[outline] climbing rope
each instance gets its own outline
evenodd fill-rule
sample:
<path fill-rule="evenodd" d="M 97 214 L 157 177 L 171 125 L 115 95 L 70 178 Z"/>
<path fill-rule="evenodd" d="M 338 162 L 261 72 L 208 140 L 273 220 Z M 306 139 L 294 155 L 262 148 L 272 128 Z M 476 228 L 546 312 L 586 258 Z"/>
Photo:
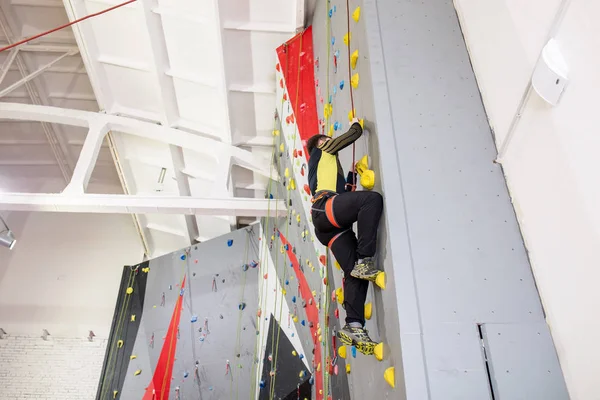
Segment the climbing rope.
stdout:
<path fill-rule="evenodd" d="M 101 398 L 104 398 L 109 388 L 106 384 L 107 382 L 113 380 L 117 359 L 116 354 L 119 348 L 119 343 L 125 320 L 125 312 L 128 308 L 129 302 L 131 296 L 128 292 L 120 310 L 117 319 L 117 323 L 114 337 L 112 342 L 109 346 L 110 349 L 109 356 L 106 366 L 106 372 L 111 371 L 105 375 L 102 382 Z M 132 288 L 135 281 L 136 272 L 138 267 L 134 268 L 130 267 L 130 273 L 127 284 L 127 288 Z M 106 378 L 110 375 L 110 378 Z"/>
<path fill-rule="evenodd" d="M 268 181 L 266 196 L 267 200 L 267 214 L 265 224 L 266 225 L 263 231 L 264 241 L 261 252 L 259 255 L 259 279 L 263 278 L 262 281 L 259 292 L 259 301 L 260 307 L 256 317 L 257 319 L 257 328 L 258 332 L 253 357 L 253 367 L 251 376 L 254 376 L 255 372 L 258 374 L 257 367 L 258 365 L 257 358 L 262 338 L 260 326 L 262 319 L 262 312 L 266 307 L 265 284 L 268 289 L 267 279 L 264 278 L 263 267 L 264 265 L 268 274 L 268 267 L 267 263 L 264 263 L 265 255 L 269 257 L 267 249 L 267 236 L 269 232 L 271 209 L 271 191 L 273 180 L 273 169 L 276 152 L 276 134 L 277 122 L 279 119 L 276 113 L 273 123 L 273 135 L 269 182 Z M 251 379 L 251 393 L 256 393 L 256 383 L 258 379 Z M 282 97 L 282 109 L 284 101 Z M 276 203 L 276 210 L 278 207 L 278 203 Z"/>
<path fill-rule="evenodd" d="M 347 46 L 348 60 L 348 79 L 350 83 L 349 87 L 351 106 L 352 119 L 356 117 L 356 112 L 355 110 L 353 93 L 351 59 L 351 51 L 350 49 L 352 41 L 351 39 L 350 18 L 350 11 L 349 0 L 346 0 L 347 26 L 347 33 L 348 41 Z M 356 175 L 355 166 L 356 162 L 355 160 L 356 146 L 355 141 L 352 145 L 352 162 L 351 167 L 354 172 L 352 175 L 353 179 L 353 183 L 352 190 L 356 190 Z"/>
<path fill-rule="evenodd" d="M 299 45 L 297 73 L 296 83 L 295 104 L 298 105 L 298 101 L 300 82 L 300 73 L 303 38 L 304 31 L 295 36 L 300 39 Z M 281 328 L 277 333 L 277 342 L 275 350 L 274 365 L 277 366 L 277 362 L 279 350 L 279 344 L 281 332 Z M 294 132 L 294 143 L 293 148 L 296 149 L 296 140 L 299 134 L 298 129 L 298 115 L 296 118 Z M 288 259 L 287 255 L 287 251 L 284 251 L 284 279 L 283 277 L 284 285 L 287 278 L 287 269 L 288 271 L 286 260 Z M 277 374 L 276 372 L 271 381 L 271 386 L 270 399 L 273 400 L 276 379 Z M 288 213 L 286 216 L 286 232 L 285 237 L 288 237 L 290 223 L 288 221 L 291 212 L 288 208 Z M 282 290 L 282 303 L 280 304 L 279 317 L 279 321 L 281 321 L 283 305 L 283 288 Z M 291 193 L 291 187 L 288 186 L 286 206 L 287 204 L 288 206 Z M 286 68 L 289 68 L 289 62 L 288 55 L 289 53 L 286 47 Z M 289 242 L 285 244 L 289 247 Z M 290 181 L 286 184 L 290 185 Z"/>
<path fill-rule="evenodd" d="M 238 357 L 240 353 L 241 324 L 243 312 L 244 307 L 242 306 L 244 299 L 245 289 L 248 271 L 246 269 L 243 274 L 242 281 L 240 297 L 238 318 L 237 329 L 237 334 L 235 352 L 235 356 Z M 250 233 L 251 232 L 247 231 L 243 261 L 247 266 L 249 262 L 248 253 L 249 249 Z M 236 394 L 235 398 L 238 399 L 239 397 L 239 380 L 240 379 L 236 379 Z M 233 380 L 232 378 L 230 385 L 230 399 L 232 399 Z M 240 372 L 238 367 L 237 378 L 239 378 L 239 374 Z M 232 376 L 233 379 L 233 373 Z"/>

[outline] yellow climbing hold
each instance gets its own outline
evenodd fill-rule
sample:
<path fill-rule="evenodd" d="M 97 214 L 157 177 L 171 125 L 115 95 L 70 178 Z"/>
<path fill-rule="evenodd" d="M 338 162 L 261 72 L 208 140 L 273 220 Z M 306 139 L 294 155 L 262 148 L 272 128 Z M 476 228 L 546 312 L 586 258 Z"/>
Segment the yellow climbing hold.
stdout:
<path fill-rule="evenodd" d="M 293 320 L 296 324 L 298 322 L 298 318 L 299 317 L 295 316 L 294 315 Z"/>
<path fill-rule="evenodd" d="M 350 121 L 350 123 L 355 116 L 355 109 L 351 109 L 348 113 L 348 121 Z"/>
<path fill-rule="evenodd" d="M 147 273 L 148 273 L 150 269 L 149 267 L 144 267 L 146 268 L 142 268 L 142 272 Z"/>
<path fill-rule="evenodd" d="M 117 345 L 118 348 L 122 348 L 123 344 L 124 344 L 123 340 L 118 340 Z"/>
<path fill-rule="evenodd" d="M 336 261 L 334 263 L 335 267 L 339 270 L 341 270 L 341 268 L 340 264 Z"/>
<path fill-rule="evenodd" d="M 135 322 L 136 317 L 135 314 L 132 314 L 130 320 L 131 322 Z"/>
<path fill-rule="evenodd" d="M 334 128 L 333 124 L 331 124 L 328 131 L 328 135 L 329 137 L 333 137 L 334 132 Z"/>
<path fill-rule="evenodd" d="M 141 374 L 142 370 L 140 369 L 139 369 L 134 372 L 134 376 L 137 376 Z"/>
<path fill-rule="evenodd" d="M 350 364 L 346 364 L 346 373 L 349 374 L 351 373 L 351 366 Z"/>
<path fill-rule="evenodd" d="M 280 152 L 283 152 L 285 149 L 284 145 L 285 144 L 281 143 L 279 148 Z"/>
<path fill-rule="evenodd" d="M 336 289 L 335 294 L 336 294 L 336 298 L 339 304 L 343 304 L 344 302 L 344 297 L 343 288 L 339 287 L 341 288 Z"/>
<path fill-rule="evenodd" d="M 338 350 L 338 356 L 344 359 L 346 358 L 346 346 L 342 345 Z"/>
<path fill-rule="evenodd" d="M 295 190 L 296 188 L 295 180 L 293 179 L 290 180 L 290 185 L 289 185 L 291 189 L 291 190 Z"/>
<path fill-rule="evenodd" d="M 273 234 L 271 237 L 272 242 L 273 241 L 275 240 L 275 236 Z"/>
<path fill-rule="evenodd" d="M 135 355 L 131 355 L 130 358 L 130 360 L 136 359 L 138 357 Z"/>
<path fill-rule="evenodd" d="M 316 290 L 313 290 L 312 293 L 313 297 L 316 297 Z M 313 269 L 314 271 L 314 267 L 312 267 Z"/>
<path fill-rule="evenodd" d="M 351 32 L 349 32 L 344 35 L 343 40 L 345 44 L 346 45 L 348 46 L 351 39 Z"/>
<path fill-rule="evenodd" d="M 376 280 L 375 282 L 381 289 L 385 289 L 386 287 L 385 276 L 385 272 L 381 272 L 376 276 Z"/>
<path fill-rule="evenodd" d="M 361 176 L 360 179 L 360 183 L 363 187 L 364 188 L 368 190 L 372 190 L 374 188 L 375 180 L 375 176 L 374 171 L 370 170 L 365 170 Z"/>
<path fill-rule="evenodd" d="M 353 18 L 355 22 L 358 22 L 360 18 L 360 7 L 357 7 L 352 14 L 352 18 Z"/>
<path fill-rule="evenodd" d="M 115 399 L 118 393 L 118 391 L 116 390 L 114 391 L 113 392 L 113 399 Z"/>
<path fill-rule="evenodd" d="M 279 130 L 273 130 L 273 136 L 279 136 L 280 132 Z"/>
<path fill-rule="evenodd" d="M 293 349 L 292 354 L 293 356 L 297 356 L 297 352 L 294 350 Z"/>
<path fill-rule="evenodd" d="M 301 217 L 299 213 L 296 218 L 297 222 L 300 223 L 301 221 Z"/>
<path fill-rule="evenodd" d="M 133 293 L 133 289 L 132 287 L 128 287 L 126 290 L 127 295 L 128 294 L 132 294 Z"/>
<path fill-rule="evenodd" d="M 317 369 L 318 373 L 321 369 L 321 363 L 318 363 Z"/>
<path fill-rule="evenodd" d="M 286 178 L 289 177 L 289 168 L 286 168 L 284 174 Z"/>
<path fill-rule="evenodd" d="M 326 103 L 324 106 L 324 118 L 330 118 L 328 117 L 332 115 L 332 106 L 330 103 Z"/>
<path fill-rule="evenodd" d="M 285 295 L 286 295 L 287 291 L 286 293 L 286 289 L 282 289 L 282 294 Z"/>
<path fill-rule="evenodd" d="M 364 311 L 365 318 L 368 320 L 370 320 L 372 315 L 372 303 L 370 302 L 365 304 Z"/>
<path fill-rule="evenodd" d="M 351 55 L 350 61 L 351 63 L 351 68 L 354 69 L 356 68 L 357 63 L 359 55 L 358 50 L 355 50 Z"/>
<path fill-rule="evenodd" d="M 374 349 L 374 353 L 375 357 L 378 361 L 382 361 L 383 359 L 383 343 L 381 342 L 376 345 Z"/>
<path fill-rule="evenodd" d="M 390 367 L 386 369 L 384 373 L 384 378 L 387 383 L 393 388 L 395 388 L 395 369 L 394 367 Z"/>
<path fill-rule="evenodd" d="M 359 83 L 359 75 L 360 74 L 356 73 L 352 75 L 351 80 L 351 84 L 352 88 L 356 89 L 358 87 Z"/>
<path fill-rule="evenodd" d="M 318 328 L 317 333 L 319 335 L 321 335 L 321 328 Z"/>
<path fill-rule="evenodd" d="M 368 155 L 364 155 L 356 164 L 356 171 L 359 175 L 363 173 L 364 171 L 368 169 Z"/>

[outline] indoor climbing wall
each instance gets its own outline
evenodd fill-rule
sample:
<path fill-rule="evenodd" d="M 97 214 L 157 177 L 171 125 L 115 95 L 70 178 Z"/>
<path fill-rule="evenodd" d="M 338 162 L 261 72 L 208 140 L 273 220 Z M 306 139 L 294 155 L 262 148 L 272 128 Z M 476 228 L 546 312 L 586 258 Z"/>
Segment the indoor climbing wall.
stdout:
<path fill-rule="evenodd" d="M 493 163 L 496 152 L 453 4 L 448 0 L 422 2 L 389 0 L 319 0 L 313 20 L 315 83 L 321 132 L 344 132 L 352 102 L 368 133 L 356 147 L 356 158 L 368 152 L 376 178 L 375 189 L 383 193 L 386 207 L 381 229 L 378 259 L 387 274 L 387 290 L 373 292 L 375 330 L 386 345 L 384 368 L 394 365 L 396 393 L 381 383 L 381 368 L 366 361 L 353 364 L 349 381 L 354 398 L 461 399 L 567 399 L 568 395 L 529 266 L 526 253 L 500 167 Z M 356 73 L 359 81 L 351 97 L 348 92 Z M 346 151 L 341 158 L 346 169 L 352 156 Z M 356 373 L 363 365 L 369 368 Z M 354 18 L 359 5 L 360 15 Z"/>
<path fill-rule="evenodd" d="M 337 357 L 337 339 L 334 334 L 340 326 L 339 314 L 335 301 L 328 291 L 335 286 L 328 281 L 332 275 L 332 261 L 328 259 L 323 247 L 314 241 L 310 221 L 305 213 L 304 202 L 305 193 L 298 188 L 293 171 L 297 170 L 299 178 L 307 175 L 301 172 L 305 161 L 302 156 L 302 150 L 293 151 L 284 137 L 292 125 L 287 123 L 283 117 L 284 127 L 278 126 L 275 141 L 274 168 L 282 178 L 281 182 L 271 186 L 269 196 L 285 200 L 288 205 L 288 218 L 266 219 L 262 222 L 267 235 L 267 242 L 283 294 L 277 319 L 282 322 L 283 332 L 293 329 L 305 353 L 295 352 L 291 355 L 304 358 L 308 366 L 307 370 L 295 376 L 282 376 L 278 373 L 265 381 L 266 387 L 273 381 L 280 387 L 279 380 L 295 379 L 292 383 L 292 387 L 307 380 L 312 391 L 312 397 L 297 396 L 301 399 L 308 398 L 322 399 L 330 397 L 336 399 L 350 399 L 347 377 L 349 365 L 341 358 Z M 266 352 L 275 357 L 281 347 L 276 341 L 271 347 L 267 346 Z M 272 362 L 274 366 L 281 365 L 281 359 Z M 283 392 L 275 393 L 275 398 L 279 398 Z M 279 388 L 284 392 L 289 385 Z M 290 354 L 283 353 L 284 358 Z M 283 357 L 280 350 L 279 357 Z"/>
<path fill-rule="evenodd" d="M 257 362 L 262 357 L 257 346 L 258 285 L 260 273 L 260 226 L 257 224 L 161 257 L 134 267 L 125 267 L 97 399 L 179 399 L 247 399 L 254 386 Z"/>

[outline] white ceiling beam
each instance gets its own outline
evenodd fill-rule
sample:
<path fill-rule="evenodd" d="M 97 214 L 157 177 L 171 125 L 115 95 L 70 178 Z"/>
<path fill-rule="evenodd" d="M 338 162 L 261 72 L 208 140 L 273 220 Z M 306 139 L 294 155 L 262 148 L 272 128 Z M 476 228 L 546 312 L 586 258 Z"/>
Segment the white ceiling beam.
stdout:
<path fill-rule="evenodd" d="M 10 3 L 15 6 L 24 6 L 41 7 L 62 8 L 63 4 L 62 0 L 11 0 Z"/>
<path fill-rule="evenodd" d="M 71 56 L 77 53 L 75 52 L 68 52 L 58 57 L 52 61 L 46 64 L 39 68 L 35 71 L 26 76 L 24 76 L 18 81 L 1 91 L 0 92 L 0 98 L 5 96 L 9 93 L 30 81 L 41 74 L 49 68 L 63 59 L 68 56 Z M 15 58 L 17 54 L 19 53 L 15 53 Z"/>
<path fill-rule="evenodd" d="M 215 12 L 215 26 L 218 52 L 217 57 L 221 74 L 221 83 L 220 88 L 224 103 L 226 135 L 225 136 L 228 143 L 232 143 L 232 133 L 230 115 L 230 108 L 225 59 L 225 53 L 222 24 L 219 0 L 213 0 L 213 5 Z"/>
<path fill-rule="evenodd" d="M 16 193 L 0 193 L 0 209 L 12 211 L 47 212 L 100 213 L 178 214 L 195 215 L 226 216 L 264 217 L 268 215 L 275 217 L 285 216 L 287 212 L 284 200 L 277 200 L 242 198 L 201 198 L 176 196 L 172 197 L 101 194 L 82 194 L 78 195 L 68 194 Z"/>
<path fill-rule="evenodd" d="M 98 63 L 109 65 L 126 68 L 139 71 L 146 72 L 150 72 L 150 67 L 146 63 L 142 62 L 138 62 L 134 60 L 119 57 L 104 55 L 102 55 L 97 58 Z"/>
<path fill-rule="evenodd" d="M 244 136 L 238 138 L 234 143 L 234 145 L 239 146 L 263 147 L 274 147 L 274 142 L 272 137 L 260 136 L 250 137 Z"/>
<path fill-rule="evenodd" d="M 187 132 L 125 117 L 92 112 L 54 107 L 14 103 L 0 103 L 0 119 L 39 121 L 85 127 L 89 127 L 90 121 L 108 124 L 110 130 L 121 132 L 182 147 L 199 153 L 212 155 L 226 150 L 234 159 L 234 163 L 258 173 L 266 177 L 271 177 L 270 162 L 268 158 L 259 157 L 246 150 L 224 143 Z M 277 176 L 273 173 L 273 179 L 278 180 Z"/>
<path fill-rule="evenodd" d="M 258 84 L 248 85 L 231 83 L 228 87 L 229 91 L 248 93 L 267 94 L 274 95 L 276 92 L 276 88 L 274 83 Z"/>
<path fill-rule="evenodd" d="M 70 182 L 64 190 L 63 193 L 84 194 L 95 166 L 104 138 L 109 130 L 107 124 L 97 123 L 90 123 L 89 131 L 84 143 Z"/>
<path fill-rule="evenodd" d="M 68 182 L 74 167 L 74 159 L 69 148 L 66 144 L 64 134 L 61 129 L 47 123 L 42 123 L 42 128 L 47 139 L 50 147 L 65 181 Z M 24 87 L 30 98 L 31 104 L 49 104 L 49 100 L 46 95 L 45 88 L 36 80 L 24 82 Z M 10 20 L 1 4 L 0 5 L 0 28 L 9 44 L 14 43 L 14 35 L 8 21 Z M 29 70 L 24 58 L 19 50 L 16 55 L 16 65 L 22 78 L 24 78 L 29 75 Z M 11 13 L 10 15 L 11 19 L 16 17 Z M 79 49 L 73 49 L 73 55 Z M 64 53 L 67 54 L 71 53 L 71 51 Z"/>
<path fill-rule="evenodd" d="M 19 49 L 15 48 L 10 51 L 10 52 L 8 56 L 2 65 L 2 69 L 0 73 L 0 84 L 2 83 L 12 64 L 15 60 L 18 54 Z"/>
<path fill-rule="evenodd" d="M 164 126 L 173 127 L 180 117 L 176 93 L 173 78 L 167 75 L 166 72 L 170 65 L 168 55 L 166 40 L 160 15 L 153 13 L 151 8 L 159 6 L 155 0 L 140 0 L 140 5 L 150 44 L 151 58 L 150 69 L 154 76 L 162 106 L 162 115 L 161 122 Z M 182 173 L 185 168 L 185 161 L 182 148 L 174 145 L 169 145 L 174 174 L 180 196 L 191 196 L 190 186 L 188 176 Z M 199 229 L 194 216 L 186 214 L 185 219 L 189 240 L 193 241 L 199 234 Z"/>
<path fill-rule="evenodd" d="M 52 52 L 65 53 L 79 50 L 77 46 L 69 45 L 60 45 L 38 44 L 28 44 L 30 43 L 18 46 L 18 50 L 24 52 Z M 0 47 L 4 47 L 9 45 L 11 43 L 4 42 L 0 42 Z"/>
<path fill-rule="evenodd" d="M 227 30 L 253 31 L 257 32 L 278 33 L 294 33 L 297 29 L 289 24 L 272 22 L 260 22 L 238 21 L 228 20 L 223 22 L 223 28 Z"/>

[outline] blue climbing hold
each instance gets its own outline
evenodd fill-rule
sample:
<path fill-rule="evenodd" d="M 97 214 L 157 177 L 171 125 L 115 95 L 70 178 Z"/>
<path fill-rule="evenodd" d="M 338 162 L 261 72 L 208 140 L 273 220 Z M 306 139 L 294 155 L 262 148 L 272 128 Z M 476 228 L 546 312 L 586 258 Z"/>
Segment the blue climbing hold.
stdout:
<path fill-rule="evenodd" d="M 228 247 L 231 247 L 233 244 L 233 240 L 231 239 L 229 239 L 227 243 Z"/>
<path fill-rule="evenodd" d="M 333 9 L 330 9 L 328 14 L 330 18 L 332 17 L 333 13 Z"/>
<path fill-rule="evenodd" d="M 198 317 L 194 315 L 194 316 L 191 317 L 191 323 L 193 323 L 197 322 L 198 318 Z"/>
<path fill-rule="evenodd" d="M 189 374 L 186 370 L 186 373 L 185 371 L 183 377 L 186 378 L 190 375 Z"/>
<path fill-rule="evenodd" d="M 333 46 L 335 43 L 335 37 L 332 37 L 331 40 L 331 45 Z"/>
<path fill-rule="evenodd" d="M 289 280 L 286 279 L 285 284 L 288 285 L 289 285 Z"/>
<path fill-rule="evenodd" d="M 301 353 L 299 356 L 300 359 L 303 359 L 304 357 L 303 353 L 302 355 Z"/>
<path fill-rule="evenodd" d="M 249 268 L 248 264 L 244 264 L 242 267 L 243 271 L 247 271 Z"/>
<path fill-rule="evenodd" d="M 289 244 L 285 244 L 285 246 L 284 246 L 286 251 L 289 250 Z"/>
<path fill-rule="evenodd" d="M 290 267 L 294 268 L 293 267 L 293 263 L 291 262 L 290 262 Z"/>
<path fill-rule="evenodd" d="M 341 90 L 343 90 L 344 86 L 344 80 L 342 80 L 339 84 L 340 91 Z"/>
<path fill-rule="evenodd" d="M 251 269 L 252 268 L 256 268 L 258 266 L 258 262 L 254 261 L 253 260 L 250 264 Z"/>
<path fill-rule="evenodd" d="M 336 12 L 337 6 L 335 5 L 334 4 L 333 11 Z"/>
<path fill-rule="evenodd" d="M 273 194 L 269 194 L 269 198 L 271 199 L 275 198 L 273 196 Z"/>
<path fill-rule="evenodd" d="M 309 379 L 309 384 L 312 385 L 314 384 L 314 378 L 312 375 Z"/>
<path fill-rule="evenodd" d="M 213 391 L 213 386 L 209 386 L 209 391 Z"/>
<path fill-rule="evenodd" d="M 335 85 L 333 88 L 333 93 L 335 96 L 337 92 L 337 88 Z"/>
<path fill-rule="evenodd" d="M 185 289 L 181 289 L 180 292 L 180 296 L 183 296 L 184 294 Z"/>
<path fill-rule="evenodd" d="M 185 260 L 186 259 L 186 255 L 184 254 L 180 256 L 181 261 L 182 260 Z"/>
<path fill-rule="evenodd" d="M 351 357 L 356 358 L 356 347 L 354 346 L 353 345 L 351 349 L 352 355 L 353 356 Z"/>
<path fill-rule="evenodd" d="M 334 130 L 336 131 L 340 129 L 341 127 L 339 122 L 337 120 L 334 124 Z"/>
<path fill-rule="evenodd" d="M 238 307 L 240 311 L 241 310 L 244 310 L 246 306 L 246 303 L 242 302 L 241 302 Z"/>
<path fill-rule="evenodd" d="M 332 102 L 332 95 L 329 95 L 329 100 L 328 98 L 330 105 Z"/>
<path fill-rule="evenodd" d="M 259 384 L 260 388 L 265 388 L 266 384 L 264 380 L 261 380 Z"/>
<path fill-rule="evenodd" d="M 291 333 L 291 337 L 294 337 L 294 333 Z"/>
<path fill-rule="evenodd" d="M 278 230 L 276 233 L 277 237 L 280 237 L 280 233 Z"/>
<path fill-rule="evenodd" d="M 334 54 L 336 58 L 339 58 L 340 54 L 339 50 L 336 50 Z"/>
<path fill-rule="evenodd" d="M 204 338 L 205 339 L 203 336 L 199 338 L 200 343 L 201 342 L 204 342 Z"/>
<path fill-rule="evenodd" d="M 296 303 L 296 296 L 293 296 L 292 298 L 292 302 L 295 303 Z"/>
<path fill-rule="evenodd" d="M 305 320 L 302 320 L 301 323 L 302 326 L 305 326 L 306 325 Z"/>

